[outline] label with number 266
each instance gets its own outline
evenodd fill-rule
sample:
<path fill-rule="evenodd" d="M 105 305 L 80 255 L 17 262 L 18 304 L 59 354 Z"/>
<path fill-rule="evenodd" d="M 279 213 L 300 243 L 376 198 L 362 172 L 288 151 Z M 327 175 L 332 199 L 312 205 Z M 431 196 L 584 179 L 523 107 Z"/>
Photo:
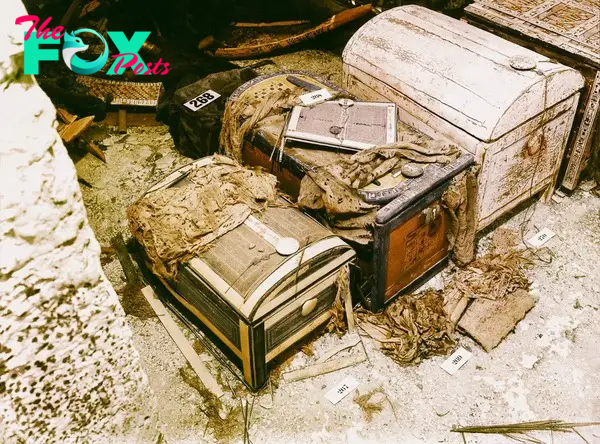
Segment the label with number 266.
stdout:
<path fill-rule="evenodd" d="M 202 108 L 211 103 L 220 97 L 220 95 L 214 91 L 209 90 L 192 99 L 183 104 L 192 111 L 197 111 Z"/>

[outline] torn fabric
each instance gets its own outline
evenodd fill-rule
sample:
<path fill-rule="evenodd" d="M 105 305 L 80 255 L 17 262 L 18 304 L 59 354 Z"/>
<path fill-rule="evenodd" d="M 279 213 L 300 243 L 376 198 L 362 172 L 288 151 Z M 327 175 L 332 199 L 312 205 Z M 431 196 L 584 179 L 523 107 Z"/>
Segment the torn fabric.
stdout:
<path fill-rule="evenodd" d="M 180 264 L 198 255 L 214 240 L 243 223 L 252 212 L 260 211 L 275 203 L 277 197 L 275 176 L 258 169 L 245 168 L 225 156 L 214 155 L 210 164 L 192 169 L 185 179 L 175 186 L 159 189 L 145 195 L 129 207 L 127 211 L 131 231 L 144 248 L 155 273 L 167 278 L 173 278 Z"/>
<path fill-rule="evenodd" d="M 464 266 L 472 262 L 475 257 L 475 239 L 477 228 L 477 220 L 476 209 L 478 186 L 477 167 L 472 167 L 467 170 L 454 177 L 449 187 L 444 193 L 442 197 L 442 203 L 447 213 L 449 222 L 446 234 L 449 244 L 449 249 L 455 262 L 460 266 Z"/>
<path fill-rule="evenodd" d="M 407 295 L 397 299 L 382 312 L 374 314 L 361 309 L 357 313 L 360 328 L 381 344 L 381 349 L 397 363 L 404 366 L 414 365 L 431 356 L 449 354 L 456 345 L 454 326 L 447 316 L 444 310 L 444 299 L 440 293 L 431 290 L 421 295 Z"/>

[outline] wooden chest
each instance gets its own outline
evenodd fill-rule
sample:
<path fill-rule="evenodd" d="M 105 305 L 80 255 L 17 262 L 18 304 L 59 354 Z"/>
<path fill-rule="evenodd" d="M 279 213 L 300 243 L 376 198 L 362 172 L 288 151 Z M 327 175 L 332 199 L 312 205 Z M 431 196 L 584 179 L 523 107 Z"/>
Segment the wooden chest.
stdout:
<path fill-rule="evenodd" d="M 160 278 L 174 298 L 218 338 L 218 344 L 241 370 L 245 381 L 254 390 L 261 388 L 268 379 L 268 366 L 278 356 L 327 321 L 341 280 L 349 279 L 345 270 L 356 254 L 349 245 L 317 222 L 281 199 L 281 207 L 268 207 L 264 213 L 249 216 L 243 224 L 216 239 L 208 250 L 181 266 L 175 279 L 170 281 Z M 202 164 L 206 159 L 201 159 L 172 173 L 149 191 L 171 186 L 186 186 L 186 170 Z"/>
<path fill-rule="evenodd" d="M 418 6 L 402 6 L 382 13 L 363 26 L 349 41 L 343 53 L 344 69 L 344 87 L 356 95 L 373 100 L 390 99 L 399 106 L 399 119 L 433 137 L 446 137 L 472 153 L 480 165 L 477 211 L 478 230 L 482 229 L 521 202 L 543 190 L 553 189 L 575 114 L 583 78 L 577 71 L 468 24 Z"/>
<path fill-rule="evenodd" d="M 452 178 L 473 164 L 473 156 L 465 152 L 457 161 L 447 165 L 433 164 L 426 166 L 423 176 L 413 179 L 407 179 L 389 174 L 379 179 L 380 185 L 370 184 L 360 192 L 367 202 L 379 205 L 371 243 L 367 246 L 351 243 L 356 250 L 362 275 L 360 289 L 363 306 L 374 311 L 379 310 L 402 292 L 428 278 L 446 263 L 448 255 L 448 243 L 446 237 L 448 219 L 440 201 Z M 252 139 L 245 142 L 243 149 L 244 164 L 263 167 L 278 177 L 280 188 L 294 199 L 298 197 L 301 180 L 309 169 L 333 162 L 336 154 L 329 151 L 299 148 L 293 144 L 287 143 L 281 162 L 272 162 L 271 154 L 284 124 L 282 117 L 260 127 Z M 285 86 L 287 73 L 277 76 L 262 76 L 242 87 L 231 96 L 236 101 L 250 86 L 268 78 L 281 86 Z M 294 72 L 295 77 L 334 91 L 336 87 L 314 76 Z M 417 134 L 416 130 L 398 121 L 398 134 Z"/>
<path fill-rule="evenodd" d="M 576 187 L 580 174 L 594 154 L 599 157 L 600 141 L 600 2 L 596 0 L 479 0 L 465 9 L 466 17 L 470 23 L 552 58 L 581 72 L 585 76 L 586 81 L 575 120 L 571 137 L 565 155 L 562 167 L 560 182 L 565 189 L 572 190 Z"/>

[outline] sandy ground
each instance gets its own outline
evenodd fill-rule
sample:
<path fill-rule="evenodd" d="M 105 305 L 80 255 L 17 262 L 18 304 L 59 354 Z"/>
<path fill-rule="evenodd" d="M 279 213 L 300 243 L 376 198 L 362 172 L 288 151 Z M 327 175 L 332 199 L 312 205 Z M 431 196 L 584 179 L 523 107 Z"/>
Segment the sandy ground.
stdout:
<path fill-rule="evenodd" d="M 254 403 L 250 432 L 252 443 L 463 443 L 462 436 L 449 431 L 454 426 L 554 419 L 577 421 L 600 421 L 600 223 L 600 198 L 580 190 L 559 203 L 537 204 L 530 222 L 524 228 L 527 237 L 546 226 L 557 234 L 546 245 L 552 253 L 552 263 L 537 262 L 529 274 L 537 305 L 505 340 L 492 353 L 487 353 L 467 337 L 460 337 L 460 344 L 474 353 L 472 359 L 453 377 L 439 368 L 445 358 L 430 359 L 415 367 L 402 368 L 380 352 L 370 339 L 363 339 L 369 360 L 354 367 L 295 383 L 281 382 L 279 387 L 258 396 Z M 231 374 L 200 346 L 201 356 L 227 392 L 223 414 L 228 419 L 208 422 L 204 395 L 183 380 L 182 372 L 187 363 L 156 317 L 144 319 L 129 314 L 127 319 L 134 333 L 134 341 L 159 402 L 161 427 L 167 443 L 242 442 L 240 404 L 242 398 L 250 400 L 251 396 Z M 166 127 L 130 128 L 127 135 L 117 134 L 115 128 L 96 129 L 96 137 L 106 145 L 107 165 L 88 154 L 77 162 L 78 173 L 95 187 L 82 187 L 90 221 L 100 242 L 106 245 L 116 232 L 128 235 L 124 210 L 147 188 L 173 169 L 190 161 L 178 155 Z M 359 393 L 382 387 L 388 401 L 369 423 L 353 399 L 354 393 L 334 405 L 324 398 L 326 391 L 347 376 L 353 376 L 359 383 Z M 274 58 L 278 66 L 263 67 L 263 73 L 286 68 L 310 70 L 339 83 L 341 64 L 335 55 L 321 51 L 308 51 Z M 314 357 L 299 351 L 285 370 L 304 367 L 341 342 L 336 336 L 325 334 L 313 343 Z M 123 291 L 124 277 L 116 257 L 104 258 L 105 272 L 119 293 Z M 548 443 L 585 443 L 577 434 L 541 433 L 534 436 Z M 515 442 L 503 437 L 472 435 L 467 437 L 467 443 L 496 443 Z M 600 426 L 578 429 L 588 443 L 600 443 Z M 522 212 L 514 215 L 502 226 L 519 230 L 527 215 Z M 490 245 L 489 236 L 480 241 L 479 252 L 484 253 Z M 440 285 L 438 278 L 431 281 L 432 285 Z"/>

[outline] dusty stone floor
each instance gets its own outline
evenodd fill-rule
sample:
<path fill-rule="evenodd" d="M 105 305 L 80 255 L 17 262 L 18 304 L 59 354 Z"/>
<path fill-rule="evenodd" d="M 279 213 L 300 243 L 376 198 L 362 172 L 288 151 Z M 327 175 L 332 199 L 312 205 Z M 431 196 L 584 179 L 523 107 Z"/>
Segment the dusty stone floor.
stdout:
<path fill-rule="evenodd" d="M 600 421 L 600 198 L 580 190 L 558 203 L 537 203 L 530 222 L 524 227 L 526 238 L 546 226 L 558 234 L 546 244 L 552 254 L 551 264 L 537 262 L 529 274 L 538 303 L 510 335 L 492 353 L 487 353 L 467 337 L 460 336 L 460 344 L 473 352 L 473 357 L 456 375 L 450 376 L 439 367 L 445 358 L 430 359 L 415 367 L 400 367 L 379 351 L 371 340 L 363 338 L 369 361 L 351 368 L 295 383 L 282 382 L 270 395 L 269 390 L 256 397 L 249 434 L 253 443 L 463 443 L 461 436 L 449 431 L 453 426 L 555 419 L 574 421 Z M 194 380 L 187 377 L 186 361 L 156 317 L 127 315 L 151 385 L 159 400 L 161 428 L 167 443 L 242 442 L 240 398 L 252 399 L 250 393 L 199 344 L 195 346 L 227 393 L 222 421 L 213 416 L 207 421 L 204 393 L 193 388 Z M 127 135 L 117 134 L 115 128 L 96 128 L 96 137 L 106 145 L 107 165 L 88 154 L 76 162 L 79 175 L 92 184 L 93 188 L 82 186 L 90 222 L 101 244 L 106 245 L 117 231 L 128 237 L 125 210 L 144 190 L 174 168 L 190 162 L 175 151 L 167 127 L 149 128 L 130 128 Z M 359 393 L 381 387 L 389 400 L 369 423 L 351 394 L 335 406 L 323 397 L 327 389 L 350 374 L 359 381 Z M 337 56 L 323 51 L 309 51 L 273 58 L 279 66 L 262 68 L 264 73 L 286 68 L 310 70 L 339 83 L 341 64 Z M 299 368 L 314 361 L 341 340 L 326 333 L 313 343 L 314 357 L 299 351 L 285 370 Z M 123 293 L 124 277 L 116 256 L 104 257 L 104 270 L 119 293 Z M 534 436 L 548 443 L 585 443 L 576 434 L 541 433 Z M 467 435 L 467 443 L 509 443 L 509 439 L 495 436 Z M 578 429 L 589 443 L 600 442 L 600 427 Z M 519 229 L 527 215 L 521 211 L 505 222 L 504 227 Z M 491 244 L 488 236 L 480 241 L 479 251 L 482 255 Z M 430 284 L 441 285 L 439 276 Z"/>

